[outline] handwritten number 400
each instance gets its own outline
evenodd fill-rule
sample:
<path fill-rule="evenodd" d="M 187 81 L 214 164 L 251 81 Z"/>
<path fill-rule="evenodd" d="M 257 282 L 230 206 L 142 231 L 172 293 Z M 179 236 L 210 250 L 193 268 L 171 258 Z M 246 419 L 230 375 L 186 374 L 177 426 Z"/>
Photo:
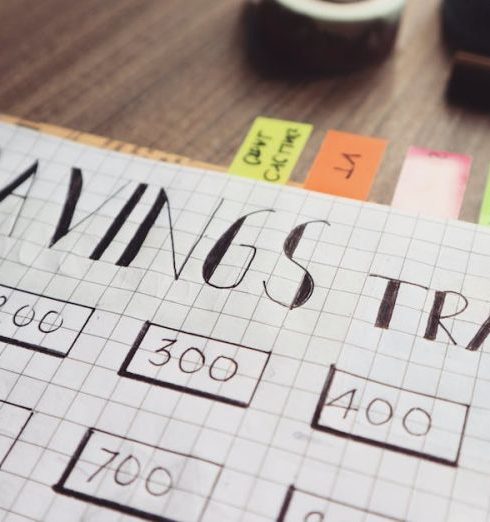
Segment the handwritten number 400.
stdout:
<path fill-rule="evenodd" d="M 402 418 L 402 425 L 406 432 L 414 436 L 424 436 L 431 430 L 432 419 L 430 414 L 424 409 L 417 407 L 412 407 L 405 412 Z M 379 426 L 383 425 L 391 421 L 394 415 L 394 408 L 390 402 L 381 398 L 374 398 L 369 403 L 365 409 L 366 420 L 372 425 Z M 345 420 L 351 411 L 356 412 L 360 409 L 354 406 L 354 399 L 358 389 L 352 389 L 332 399 L 325 403 L 325 407 L 337 407 L 344 410 L 343 417 Z M 343 399 L 347 399 L 347 404 L 341 402 Z"/>
<path fill-rule="evenodd" d="M 210 378 L 216 381 L 226 382 L 235 376 L 238 370 L 238 363 L 230 357 L 219 355 L 212 362 L 209 366 L 208 373 Z M 179 369 L 184 373 L 194 373 L 198 372 L 204 368 L 206 363 L 206 358 L 203 352 L 199 349 L 195 347 L 189 347 L 178 358 Z M 162 339 L 163 346 L 153 351 L 160 357 L 157 359 L 149 359 L 150 364 L 160 367 L 165 366 L 172 358 L 170 350 L 173 345 L 177 342 L 177 339 Z M 187 357 L 191 357 L 194 359 L 192 363 Z M 223 368 L 226 364 L 227 368 Z"/>

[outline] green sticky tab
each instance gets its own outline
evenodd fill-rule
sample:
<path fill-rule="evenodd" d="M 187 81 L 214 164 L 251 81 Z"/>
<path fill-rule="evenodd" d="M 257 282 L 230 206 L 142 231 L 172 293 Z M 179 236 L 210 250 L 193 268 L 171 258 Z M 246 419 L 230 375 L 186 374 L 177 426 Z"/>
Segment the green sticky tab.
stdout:
<path fill-rule="evenodd" d="M 484 196 L 480 211 L 479 220 L 479 224 L 483 225 L 490 226 L 490 170 L 488 175 L 487 180 Z"/>
<path fill-rule="evenodd" d="M 257 180 L 267 181 L 272 183 L 285 184 L 288 180 L 314 127 L 310 124 L 261 117 L 257 117 L 254 122 L 244 141 L 240 147 L 229 169 L 229 173 Z"/>

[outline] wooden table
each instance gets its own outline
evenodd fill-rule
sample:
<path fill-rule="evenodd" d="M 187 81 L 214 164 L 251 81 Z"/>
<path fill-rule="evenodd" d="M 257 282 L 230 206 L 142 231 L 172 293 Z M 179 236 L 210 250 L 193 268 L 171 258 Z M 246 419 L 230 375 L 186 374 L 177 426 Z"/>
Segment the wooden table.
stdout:
<path fill-rule="evenodd" d="M 413 144 L 474 155 L 475 162 L 461 217 L 471 221 L 477 216 L 490 160 L 490 118 L 448 106 L 443 99 L 451 61 L 440 40 L 439 0 L 409 0 L 397 48 L 390 59 L 380 67 L 341 77 L 299 80 L 268 77 L 250 60 L 246 50 L 245 0 L 2 0 L 0 7 L 2 26 L 0 33 L 0 112 L 70 127 L 181 154 L 212 163 L 228 164 L 251 122 L 259 114 L 314 123 L 315 130 L 293 178 L 302 180 L 326 131 L 332 128 L 388 138 L 391 144 L 371 195 L 373 201 L 389 203 L 407 147 Z"/>

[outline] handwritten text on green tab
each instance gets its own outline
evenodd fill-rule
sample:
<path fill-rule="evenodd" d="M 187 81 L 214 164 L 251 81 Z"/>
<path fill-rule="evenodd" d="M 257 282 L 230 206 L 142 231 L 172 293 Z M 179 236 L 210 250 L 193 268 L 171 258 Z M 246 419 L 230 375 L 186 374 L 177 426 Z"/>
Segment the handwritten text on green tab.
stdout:
<path fill-rule="evenodd" d="M 285 184 L 289 178 L 313 129 L 313 125 L 262 117 L 257 117 L 234 159 L 229 169 L 230 173 L 258 180 L 267 181 L 273 183 Z"/>
<path fill-rule="evenodd" d="M 483 225 L 490 226 L 490 170 L 488 177 L 483 200 L 480 211 L 479 220 L 479 224 Z"/>

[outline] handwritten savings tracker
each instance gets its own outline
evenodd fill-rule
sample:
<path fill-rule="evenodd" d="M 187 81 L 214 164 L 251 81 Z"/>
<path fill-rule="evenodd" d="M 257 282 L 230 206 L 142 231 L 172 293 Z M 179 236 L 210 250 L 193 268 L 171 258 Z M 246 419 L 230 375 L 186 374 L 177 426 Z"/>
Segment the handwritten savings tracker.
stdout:
<path fill-rule="evenodd" d="M 425 218 L 391 208 L 154 161 L 75 143 L 25 128 L 4 124 L 0 126 L 0 477 L 0 512 L 3 520 L 151 520 L 198 521 L 425 520 L 429 521 L 486 520 L 490 477 L 488 381 L 489 284 L 490 231 L 467 223 Z"/>

